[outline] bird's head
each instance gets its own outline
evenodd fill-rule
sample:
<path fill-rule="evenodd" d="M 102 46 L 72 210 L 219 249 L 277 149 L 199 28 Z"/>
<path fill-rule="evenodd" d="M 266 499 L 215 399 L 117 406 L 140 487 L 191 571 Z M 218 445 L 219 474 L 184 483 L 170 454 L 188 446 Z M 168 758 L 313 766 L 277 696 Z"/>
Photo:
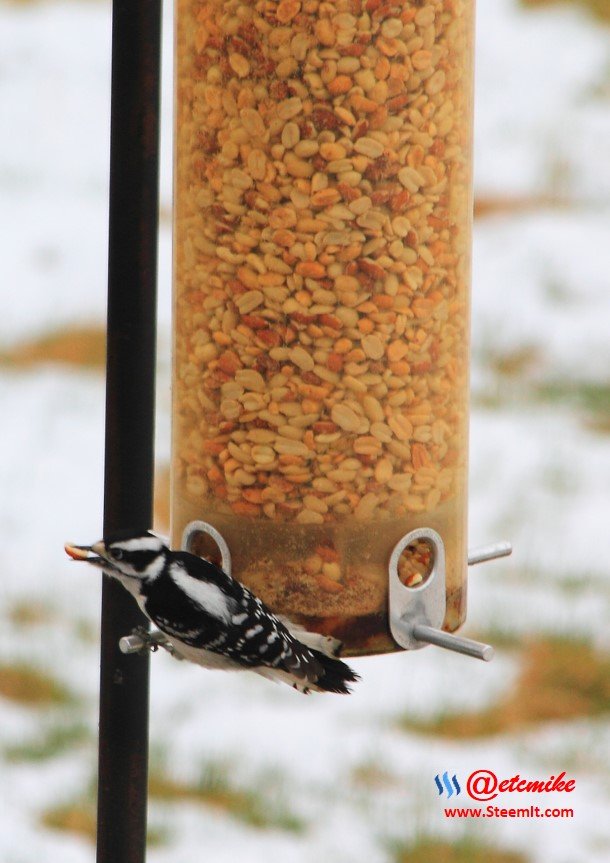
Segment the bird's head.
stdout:
<path fill-rule="evenodd" d="M 142 581 L 151 580 L 158 576 L 164 567 L 168 550 L 162 539 L 149 532 L 143 533 L 123 532 L 122 534 L 112 535 L 89 546 L 81 546 L 70 544 L 65 545 L 65 552 L 75 560 L 85 562 L 116 578 L 124 578 L 137 579 Z"/>

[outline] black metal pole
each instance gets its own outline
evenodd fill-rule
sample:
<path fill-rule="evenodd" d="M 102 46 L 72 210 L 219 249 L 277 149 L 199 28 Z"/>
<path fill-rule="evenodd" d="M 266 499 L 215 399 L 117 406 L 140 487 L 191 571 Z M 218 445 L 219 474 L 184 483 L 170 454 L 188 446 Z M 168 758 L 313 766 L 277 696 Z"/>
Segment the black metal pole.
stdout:
<path fill-rule="evenodd" d="M 158 167 L 161 0 L 113 0 L 108 303 L 104 535 L 127 528 L 146 530 L 152 525 L 157 244 L 158 220 Z M 141 863 L 145 860 L 148 744 L 149 657 L 120 654 L 118 640 L 145 621 L 132 598 L 116 582 L 103 578 L 100 701 L 97 859 L 99 863 Z"/>

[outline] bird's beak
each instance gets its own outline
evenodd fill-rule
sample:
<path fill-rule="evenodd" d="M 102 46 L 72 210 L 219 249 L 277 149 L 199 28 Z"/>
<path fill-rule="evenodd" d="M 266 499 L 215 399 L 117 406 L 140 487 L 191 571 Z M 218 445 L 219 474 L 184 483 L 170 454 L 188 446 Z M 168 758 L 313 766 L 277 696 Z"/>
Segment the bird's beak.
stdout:
<path fill-rule="evenodd" d="M 102 540 L 90 546 L 82 546 L 66 543 L 64 547 L 67 554 L 73 559 L 77 561 L 85 561 L 96 566 L 101 567 L 107 566 L 108 562 L 105 557 L 105 546 Z"/>

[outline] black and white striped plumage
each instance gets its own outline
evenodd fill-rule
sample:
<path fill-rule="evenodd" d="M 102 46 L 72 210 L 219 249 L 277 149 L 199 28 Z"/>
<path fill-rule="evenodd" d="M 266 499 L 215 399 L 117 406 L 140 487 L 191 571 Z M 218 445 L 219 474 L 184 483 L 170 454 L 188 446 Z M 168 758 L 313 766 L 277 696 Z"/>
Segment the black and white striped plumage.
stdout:
<path fill-rule="evenodd" d="M 358 680 L 358 675 L 343 662 L 335 658 L 341 646 L 337 640 L 309 632 L 288 620 L 276 616 L 249 590 L 210 562 L 189 553 L 172 551 L 155 534 L 134 535 L 108 538 L 89 547 L 67 545 L 66 550 L 74 559 L 87 561 L 118 580 L 134 596 L 143 612 L 166 636 L 180 656 L 205 667 L 229 670 L 251 670 L 273 680 L 285 682 L 306 694 L 309 690 L 349 693 L 349 684 Z"/>

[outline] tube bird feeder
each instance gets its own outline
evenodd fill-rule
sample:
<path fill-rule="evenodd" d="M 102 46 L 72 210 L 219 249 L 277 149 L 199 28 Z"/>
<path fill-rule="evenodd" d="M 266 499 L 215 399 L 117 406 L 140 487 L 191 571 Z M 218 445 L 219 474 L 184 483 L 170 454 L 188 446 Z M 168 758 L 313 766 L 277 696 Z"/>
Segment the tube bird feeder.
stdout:
<path fill-rule="evenodd" d="M 451 635 L 465 620 L 470 249 L 472 218 L 472 128 L 473 2 L 469 0 L 279 0 L 178 0 L 176 50 L 174 360 L 172 542 L 232 564 L 232 573 L 277 612 L 344 641 L 347 655 L 381 653 L 431 642 L 461 649 Z"/>

